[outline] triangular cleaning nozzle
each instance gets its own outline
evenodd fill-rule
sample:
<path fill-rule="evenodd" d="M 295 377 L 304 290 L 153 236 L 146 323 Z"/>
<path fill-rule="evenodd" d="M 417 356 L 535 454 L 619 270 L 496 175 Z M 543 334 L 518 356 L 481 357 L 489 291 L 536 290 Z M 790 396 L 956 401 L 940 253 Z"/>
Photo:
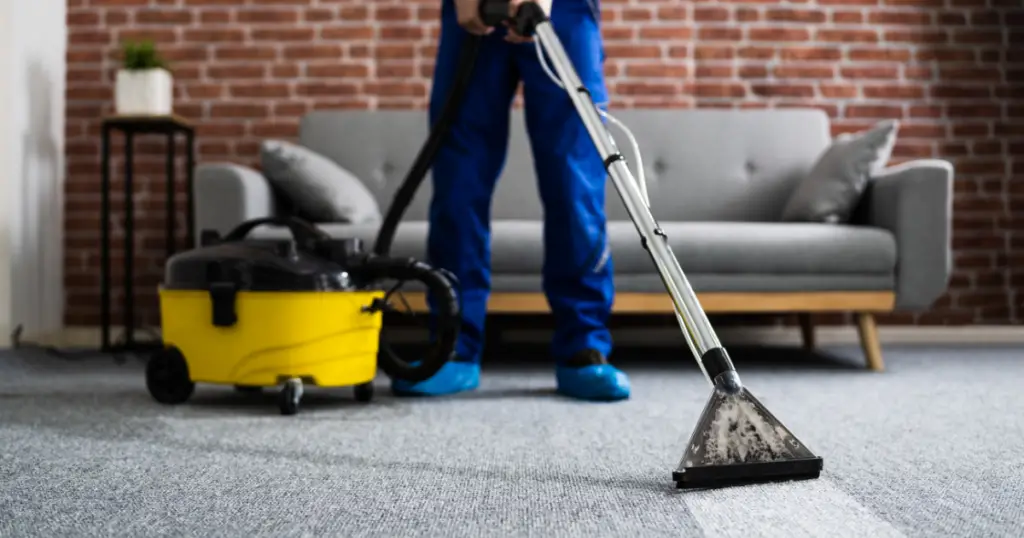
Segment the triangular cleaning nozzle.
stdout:
<path fill-rule="evenodd" d="M 775 481 L 818 478 L 823 466 L 822 458 L 816 456 L 775 417 L 744 387 L 734 394 L 716 387 L 712 394 L 692 435 L 673 478 L 679 488 L 705 488 Z"/>

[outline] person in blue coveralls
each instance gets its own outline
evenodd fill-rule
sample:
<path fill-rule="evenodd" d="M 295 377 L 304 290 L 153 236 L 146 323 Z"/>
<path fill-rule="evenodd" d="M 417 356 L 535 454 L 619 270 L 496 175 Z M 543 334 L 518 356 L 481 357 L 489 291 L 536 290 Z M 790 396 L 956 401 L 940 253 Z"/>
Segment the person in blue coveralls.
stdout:
<path fill-rule="evenodd" d="M 416 383 L 393 379 L 392 390 L 398 396 L 438 396 L 468 391 L 478 388 L 487 301 L 490 289 L 490 208 L 495 186 L 505 162 L 509 129 L 509 112 L 519 81 L 523 83 L 525 116 L 544 213 L 544 244 L 543 287 L 557 325 L 551 346 L 558 392 L 574 399 L 612 402 L 630 397 L 629 377 L 607 361 L 613 344 L 606 324 L 614 301 L 613 268 L 606 232 L 605 199 L 606 169 L 568 95 L 546 74 L 531 40 L 518 35 L 510 28 L 487 28 L 478 17 L 478 0 L 442 0 L 441 32 L 429 109 L 431 124 L 437 119 L 454 78 L 462 44 L 469 34 L 484 36 L 466 99 L 432 168 L 433 196 L 429 211 L 428 261 L 455 274 L 460 286 L 462 317 L 455 357 L 430 379 Z M 598 0 L 536 0 L 548 15 L 580 78 L 597 104 L 607 102 Z M 513 8 L 525 0 L 512 0 Z"/>

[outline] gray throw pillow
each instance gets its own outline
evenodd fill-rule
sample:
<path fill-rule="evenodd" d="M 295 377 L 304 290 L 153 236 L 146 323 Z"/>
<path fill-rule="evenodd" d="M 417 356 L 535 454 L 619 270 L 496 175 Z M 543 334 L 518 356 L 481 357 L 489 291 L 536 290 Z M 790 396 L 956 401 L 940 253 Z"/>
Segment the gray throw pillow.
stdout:
<path fill-rule="evenodd" d="M 373 195 L 358 178 L 328 158 L 300 145 L 280 140 L 267 140 L 261 144 L 261 163 L 263 172 L 269 181 L 293 206 L 296 214 L 313 222 L 357 224 L 378 223 L 382 218 L 379 206 Z"/>
<path fill-rule="evenodd" d="M 899 123 L 893 119 L 879 123 L 869 130 L 853 134 L 843 134 L 836 138 L 833 143 L 819 158 L 808 174 L 795 189 L 783 211 L 782 220 L 787 221 L 838 223 L 848 222 L 866 187 L 870 176 L 883 170 L 888 162 L 895 144 Z"/>

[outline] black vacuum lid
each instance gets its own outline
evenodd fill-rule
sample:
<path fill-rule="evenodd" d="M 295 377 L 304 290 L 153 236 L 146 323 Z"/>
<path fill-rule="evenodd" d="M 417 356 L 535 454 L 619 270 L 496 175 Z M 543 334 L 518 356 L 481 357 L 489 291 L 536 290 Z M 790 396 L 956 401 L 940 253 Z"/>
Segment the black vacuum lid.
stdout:
<path fill-rule="evenodd" d="M 351 289 L 348 274 L 340 264 L 299 249 L 296 242 L 291 240 L 246 240 L 219 243 L 176 254 L 169 259 L 165 268 L 164 288 L 179 290 L 208 290 L 214 283 L 232 283 L 237 291 L 326 291 Z"/>

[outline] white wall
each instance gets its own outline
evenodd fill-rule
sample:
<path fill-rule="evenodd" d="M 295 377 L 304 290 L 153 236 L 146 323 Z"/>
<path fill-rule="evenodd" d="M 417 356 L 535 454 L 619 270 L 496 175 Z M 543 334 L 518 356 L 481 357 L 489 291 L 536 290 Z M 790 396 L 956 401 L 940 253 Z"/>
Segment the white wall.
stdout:
<path fill-rule="evenodd" d="M 64 309 L 63 261 L 64 108 L 67 37 L 66 0 L 0 1 L 0 95 L 0 219 L 0 344 L 7 345 L 11 329 L 22 325 L 26 339 L 53 334 L 61 329 Z"/>
<path fill-rule="evenodd" d="M 11 177 L 14 168 L 13 154 L 10 148 L 13 130 L 10 126 L 11 107 L 11 65 L 10 52 L 12 40 L 11 32 L 13 3 L 0 0 L 0 201 L 4 202 L 0 209 L 0 345 L 7 345 L 11 322 L 11 233 L 10 216 L 14 204 L 10 203 Z"/>

